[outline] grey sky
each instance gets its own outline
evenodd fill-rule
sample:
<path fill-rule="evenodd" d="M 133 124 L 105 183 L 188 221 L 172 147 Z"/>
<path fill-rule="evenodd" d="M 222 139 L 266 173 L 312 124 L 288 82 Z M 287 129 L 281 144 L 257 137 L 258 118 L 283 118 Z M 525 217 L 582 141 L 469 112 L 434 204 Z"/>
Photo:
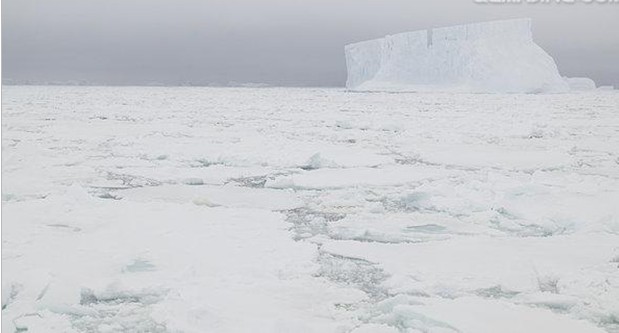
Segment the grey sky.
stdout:
<path fill-rule="evenodd" d="M 590 76 L 600 84 L 619 85 L 619 4 L 526 4 L 482 5 L 469 0 L 142 0 L 3 0 L 2 5 L 2 33 L 3 79 L 41 82 L 79 80 L 102 84 L 146 84 L 156 82 L 167 84 L 195 83 L 262 82 L 277 85 L 342 86 L 346 77 L 343 47 L 347 43 L 379 37 L 392 33 L 457 24 L 508 18 L 532 17 L 536 41 L 555 58 L 562 74 L 569 76 Z"/>

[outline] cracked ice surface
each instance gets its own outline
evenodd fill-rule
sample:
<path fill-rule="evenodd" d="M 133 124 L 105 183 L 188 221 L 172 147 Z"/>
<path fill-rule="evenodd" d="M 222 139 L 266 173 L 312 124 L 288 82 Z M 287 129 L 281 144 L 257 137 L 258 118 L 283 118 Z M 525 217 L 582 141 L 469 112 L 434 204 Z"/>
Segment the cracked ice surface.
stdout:
<path fill-rule="evenodd" d="M 392 332 L 619 332 L 619 93 L 609 92 L 551 95 L 486 95 L 351 93 L 336 89 L 267 89 L 48 87 L 4 87 L 3 92 L 3 165 L 2 306 L 3 332 Z"/>

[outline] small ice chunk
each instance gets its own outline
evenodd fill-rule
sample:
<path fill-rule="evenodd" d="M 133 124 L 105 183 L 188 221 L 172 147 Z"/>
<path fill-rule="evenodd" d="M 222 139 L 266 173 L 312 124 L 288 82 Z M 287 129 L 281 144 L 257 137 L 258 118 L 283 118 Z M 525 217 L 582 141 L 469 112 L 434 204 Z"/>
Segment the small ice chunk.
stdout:
<path fill-rule="evenodd" d="M 314 170 L 327 167 L 334 167 L 337 165 L 332 161 L 328 160 L 323 157 L 322 157 L 320 153 L 315 153 L 317 154 L 312 155 L 306 163 L 305 165 L 301 167 L 302 169 L 307 170 Z"/>

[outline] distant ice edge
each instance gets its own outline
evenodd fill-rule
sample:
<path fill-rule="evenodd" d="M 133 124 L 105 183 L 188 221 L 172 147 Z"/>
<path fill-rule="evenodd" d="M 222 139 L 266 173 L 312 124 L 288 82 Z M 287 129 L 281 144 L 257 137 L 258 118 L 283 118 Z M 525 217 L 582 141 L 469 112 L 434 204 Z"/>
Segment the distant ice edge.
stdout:
<path fill-rule="evenodd" d="M 359 91 L 447 91 L 481 93 L 558 93 L 571 91 L 568 83 L 561 77 L 554 59 L 533 41 L 531 29 L 531 18 L 485 22 L 401 33 L 380 38 L 346 45 L 345 50 L 348 77 L 346 85 L 348 89 Z"/>

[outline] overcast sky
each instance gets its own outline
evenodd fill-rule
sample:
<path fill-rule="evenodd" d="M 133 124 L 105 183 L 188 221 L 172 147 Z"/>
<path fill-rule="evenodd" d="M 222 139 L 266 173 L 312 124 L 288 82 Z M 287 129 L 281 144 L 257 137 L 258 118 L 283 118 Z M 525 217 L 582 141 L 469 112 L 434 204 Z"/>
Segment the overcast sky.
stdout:
<path fill-rule="evenodd" d="M 165 84 L 226 84 L 230 82 L 259 82 L 277 85 L 312 86 L 341 86 L 345 84 L 346 74 L 343 46 L 347 43 L 379 37 L 392 33 L 480 21 L 525 17 L 533 18 L 535 41 L 554 57 L 563 75 L 592 77 L 600 84 L 619 84 L 619 4 L 476 4 L 472 0 L 185 0 L 2 0 L 2 79 L 42 82 L 75 80 L 101 84 L 147 84 L 157 82 Z"/>

